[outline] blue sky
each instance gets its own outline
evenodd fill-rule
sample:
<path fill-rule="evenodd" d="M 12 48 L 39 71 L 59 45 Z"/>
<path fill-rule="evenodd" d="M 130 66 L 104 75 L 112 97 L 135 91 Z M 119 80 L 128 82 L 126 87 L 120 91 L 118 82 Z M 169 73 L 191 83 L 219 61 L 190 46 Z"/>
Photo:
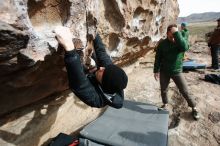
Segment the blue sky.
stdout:
<path fill-rule="evenodd" d="M 193 13 L 211 12 L 220 12 L 220 0 L 178 0 L 180 11 L 179 17 L 182 17 L 187 16 Z"/>

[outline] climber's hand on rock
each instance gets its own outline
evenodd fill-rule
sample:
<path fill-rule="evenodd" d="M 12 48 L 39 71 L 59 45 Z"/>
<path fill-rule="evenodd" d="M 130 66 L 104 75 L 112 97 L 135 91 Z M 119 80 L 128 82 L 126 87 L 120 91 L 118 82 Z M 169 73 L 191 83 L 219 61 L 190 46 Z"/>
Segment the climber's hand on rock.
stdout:
<path fill-rule="evenodd" d="M 66 51 L 69 51 L 74 50 L 74 45 L 72 41 L 72 39 L 73 37 L 71 32 L 69 28 L 67 27 L 59 26 L 57 27 L 56 27 L 54 31 L 56 35 L 56 37 L 59 43 L 64 47 Z"/>

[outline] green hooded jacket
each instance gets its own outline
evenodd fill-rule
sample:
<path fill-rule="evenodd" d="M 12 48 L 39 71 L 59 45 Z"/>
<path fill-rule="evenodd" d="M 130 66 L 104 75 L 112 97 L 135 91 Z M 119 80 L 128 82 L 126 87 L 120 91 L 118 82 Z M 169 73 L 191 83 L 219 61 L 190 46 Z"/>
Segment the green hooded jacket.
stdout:
<path fill-rule="evenodd" d="M 179 73 L 182 72 L 182 66 L 184 54 L 184 52 L 188 50 L 189 48 L 187 41 L 185 40 L 181 34 L 181 32 L 176 32 L 173 34 L 175 41 L 176 42 L 172 42 L 167 38 L 161 41 L 158 46 L 155 58 L 154 69 L 154 73 L 157 73 L 161 71 L 170 75 L 174 75 Z"/>
<path fill-rule="evenodd" d="M 189 35 L 189 33 L 188 29 L 184 28 L 185 29 L 181 30 L 181 35 L 182 33 L 183 39 L 184 37 L 187 42 L 188 44 Z"/>

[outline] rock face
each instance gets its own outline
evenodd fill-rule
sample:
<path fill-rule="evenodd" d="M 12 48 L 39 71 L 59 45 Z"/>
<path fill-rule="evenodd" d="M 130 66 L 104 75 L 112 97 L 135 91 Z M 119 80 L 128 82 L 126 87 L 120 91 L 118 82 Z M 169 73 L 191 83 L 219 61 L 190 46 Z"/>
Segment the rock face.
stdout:
<path fill-rule="evenodd" d="M 165 33 L 165 29 L 169 23 L 175 22 L 179 12 L 178 7 L 177 0 L 110 0 L 28 0 L 9 0 L 7 1 L 0 1 L 0 67 L 1 71 L 0 76 L 0 108 L 1 106 L 0 115 L 1 115 L 19 107 L 29 104 L 46 97 L 54 93 L 68 89 L 67 77 L 64 69 L 63 56 L 63 51 L 59 47 L 52 30 L 57 26 L 63 25 L 70 27 L 75 37 L 81 39 L 86 45 L 86 33 L 94 34 L 98 31 L 111 55 L 119 65 L 122 65 L 136 59 L 145 53 L 150 49 L 151 42 L 156 41 Z"/>
<path fill-rule="evenodd" d="M 32 104 L 32 106 L 24 107 L 12 113 L 5 116 L 0 119 L 0 146 L 37 146 L 46 145 L 50 142 L 52 138 L 59 134 L 61 132 L 68 134 L 72 134 L 76 133 L 84 126 L 96 118 L 104 109 L 91 108 L 82 103 L 77 97 L 74 97 L 74 94 L 67 91 L 63 92 L 65 93 L 60 94 L 56 94 L 48 98 L 40 100 L 39 102 Z"/>
<path fill-rule="evenodd" d="M 104 109 L 100 109 L 90 108 L 78 100 L 71 92 L 67 91 L 68 87 L 68 82 L 63 59 L 64 53 L 62 48 L 58 46 L 53 30 L 57 26 L 66 26 L 70 28 L 75 38 L 80 38 L 85 46 L 86 42 L 86 34 L 90 33 L 94 35 L 97 31 L 100 34 L 111 56 L 118 65 L 122 65 L 133 61 L 147 52 L 151 49 L 153 42 L 159 40 L 165 32 L 165 29 L 169 23 L 175 22 L 179 12 L 178 7 L 177 0 L 76 0 L 0 0 L 0 102 L 0 145 L 10 146 L 19 145 L 25 146 L 46 144 L 49 139 L 55 136 L 60 132 L 70 134 L 96 118 Z"/>

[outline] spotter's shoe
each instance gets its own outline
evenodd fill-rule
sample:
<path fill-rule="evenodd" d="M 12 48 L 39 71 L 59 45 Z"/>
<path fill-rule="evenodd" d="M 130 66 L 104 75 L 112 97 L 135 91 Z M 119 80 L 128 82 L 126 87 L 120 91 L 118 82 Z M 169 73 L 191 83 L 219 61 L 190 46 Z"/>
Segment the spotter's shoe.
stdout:
<path fill-rule="evenodd" d="M 163 104 L 162 106 L 157 109 L 159 110 L 168 110 L 168 104 Z"/>
<path fill-rule="evenodd" d="M 195 120 L 199 120 L 200 116 L 199 115 L 199 111 L 198 113 L 197 109 L 192 109 L 192 115 L 194 119 Z"/>

